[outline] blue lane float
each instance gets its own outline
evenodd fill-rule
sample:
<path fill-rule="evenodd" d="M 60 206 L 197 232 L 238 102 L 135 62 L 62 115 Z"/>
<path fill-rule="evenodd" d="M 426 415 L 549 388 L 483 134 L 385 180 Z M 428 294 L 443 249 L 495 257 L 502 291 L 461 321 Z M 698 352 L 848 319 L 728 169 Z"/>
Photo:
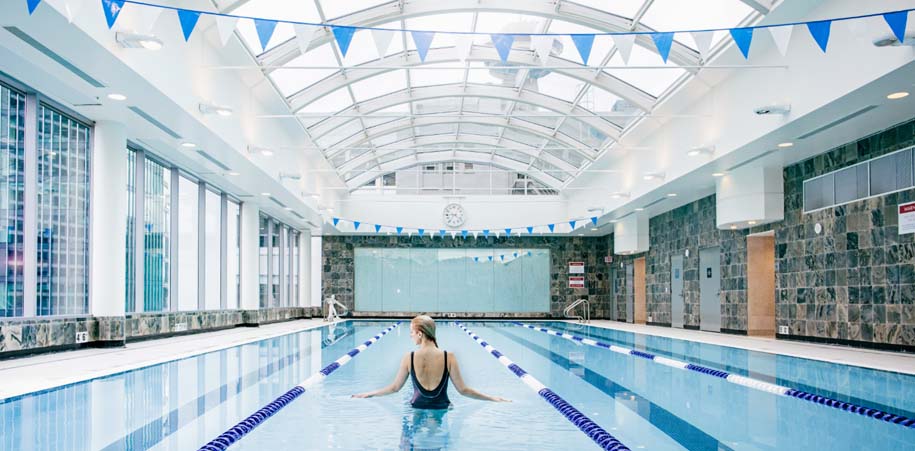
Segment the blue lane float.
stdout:
<path fill-rule="evenodd" d="M 504 355 L 457 321 L 455 324 L 514 374 L 520 378 L 523 382 L 551 405 L 568 420 L 583 432 L 605 451 L 631 451 L 624 444 L 562 398 Z"/>
<path fill-rule="evenodd" d="M 347 363 L 360 353 L 382 338 L 400 324 L 398 323 L 385 329 L 380 333 L 345 354 L 273 401 L 246 418 L 225 432 L 201 447 L 197 451 L 224 451 L 273 415 L 300 396 L 309 388 L 322 381 L 332 373 Z"/>
<path fill-rule="evenodd" d="M 905 417 L 849 403 L 754 379 L 703 366 L 671 359 L 645 352 L 626 348 L 563 332 L 519 322 L 515 322 L 516 325 L 562 338 L 626 355 L 638 357 L 671 367 L 695 372 L 719 378 L 731 383 L 780 396 L 791 397 L 815 403 L 910 428 L 915 428 L 915 420 Z"/>

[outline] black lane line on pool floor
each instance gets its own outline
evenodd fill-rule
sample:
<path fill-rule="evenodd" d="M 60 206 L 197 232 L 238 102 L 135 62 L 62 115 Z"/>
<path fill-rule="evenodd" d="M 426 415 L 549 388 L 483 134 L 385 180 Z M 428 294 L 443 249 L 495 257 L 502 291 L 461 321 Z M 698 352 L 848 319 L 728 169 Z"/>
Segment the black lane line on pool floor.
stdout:
<path fill-rule="evenodd" d="M 634 409 L 627 403 L 620 403 L 630 410 L 650 423 L 686 449 L 698 451 L 734 451 L 729 446 L 678 416 L 627 388 L 582 365 L 585 373 L 582 379 L 597 389 L 615 399 L 617 394 L 634 395 L 640 408 L 647 404 L 648 409 L 638 408 Z M 558 365 L 567 370 L 571 369 L 573 365 L 571 360 L 500 328 L 493 328 L 500 334 Z"/>
<path fill-rule="evenodd" d="M 552 323 L 550 327 L 561 332 L 573 334 L 579 334 L 584 337 L 647 352 L 712 368 L 721 369 L 729 373 L 761 380 L 767 382 L 788 387 L 792 387 L 800 391 L 868 408 L 875 409 L 895 415 L 910 418 L 915 418 L 915 412 L 846 394 L 836 392 L 786 378 L 751 372 L 741 367 L 710 361 L 699 356 L 692 356 L 652 346 L 637 344 L 616 338 L 608 337 L 589 331 L 578 331 L 572 330 L 566 326 L 557 326 L 557 324 L 568 324 L 566 323 Z M 759 352 L 737 348 L 732 348 L 747 352 Z M 785 356 L 797 359 L 805 359 L 799 357 Z M 533 322 L 529 324 L 541 326 L 537 323 Z M 594 326 L 587 326 L 591 328 L 601 329 Z M 690 342 L 703 345 L 706 343 Z"/>

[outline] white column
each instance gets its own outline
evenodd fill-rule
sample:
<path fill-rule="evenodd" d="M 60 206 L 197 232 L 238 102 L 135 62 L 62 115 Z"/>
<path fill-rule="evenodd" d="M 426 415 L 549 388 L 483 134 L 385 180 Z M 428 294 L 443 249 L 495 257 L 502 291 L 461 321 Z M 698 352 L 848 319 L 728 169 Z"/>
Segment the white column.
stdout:
<path fill-rule="evenodd" d="M 310 273 L 311 281 L 310 285 L 311 299 L 311 306 L 316 307 L 321 307 L 323 299 L 322 296 L 322 275 L 323 271 L 322 258 L 322 238 L 319 236 L 315 237 L 311 237 L 311 243 L 310 256 L 311 264 Z"/>
<path fill-rule="evenodd" d="M 127 201 L 125 194 L 127 183 L 127 150 L 126 131 L 124 125 L 114 122 L 102 121 L 95 124 L 93 135 L 93 144 L 90 210 L 91 226 L 90 253 L 90 313 L 95 316 L 125 316 L 126 231 Z"/>
<path fill-rule="evenodd" d="M 240 207 L 240 251 L 241 255 L 240 270 L 240 309 L 259 309 L 259 210 L 257 206 L 245 201 Z"/>
<path fill-rule="evenodd" d="M 297 244 L 299 250 L 297 264 L 299 269 L 297 273 L 299 288 L 298 292 L 299 296 L 296 305 L 308 308 L 311 304 L 311 253 L 311 235 L 309 230 L 303 230 L 299 235 L 299 241 Z"/>

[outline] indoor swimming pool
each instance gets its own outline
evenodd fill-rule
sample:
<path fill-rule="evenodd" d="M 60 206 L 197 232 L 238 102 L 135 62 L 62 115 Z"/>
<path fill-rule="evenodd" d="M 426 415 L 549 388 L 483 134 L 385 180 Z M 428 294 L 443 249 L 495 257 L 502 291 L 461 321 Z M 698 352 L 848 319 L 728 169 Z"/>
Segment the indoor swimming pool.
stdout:
<path fill-rule="evenodd" d="M 438 340 L 442 347 L 458 356 L 466 384 L 483 392 L 511 399 L 511 403 L 487 403 L 462 397 L 449 386 L 453 408 L 445 413 L 410 409 L 410 384 L 393 396 L 353 400 L 350 395 L 390 384 L 402 354 L 412 349 L 407 321 L 381 336 L 396 320 L 343 322 L 41 392 L 0 401 L 0 449 L 111 450 L 196 450 L 322 369 L 334 368 L 322 383 L 314 385 L 231 446 L 231 450 L 327 449 L 358 450 L 440 449 L 445 450 L 602 449 L 593 439 L 535 390 L 544 385 L 628 449 L 670 450 L 905 449 L 915 442 L 915 429 L 906 419 L 915 418 L 915 376 L 560 322 L 438 322 Z M 810 394 L 805 398 L 776 391 L 779 386 Z M 363 344 L 377 336 L 367 349 Z M 362 344 L 362 352 L 350 352 Z"/>

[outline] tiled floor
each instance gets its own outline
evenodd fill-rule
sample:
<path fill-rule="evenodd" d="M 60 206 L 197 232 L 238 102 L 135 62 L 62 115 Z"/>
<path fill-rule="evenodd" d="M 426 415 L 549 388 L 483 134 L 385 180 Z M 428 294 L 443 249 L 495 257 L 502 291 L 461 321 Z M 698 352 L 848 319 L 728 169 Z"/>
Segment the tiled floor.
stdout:
<path fill-rule="evenodd" d="M 123 348 L 87 349 L 34 356 L 0 361 L 0 399 L 46 389 L 169 361 L 287 334 L 328 324 L 319 319 L 310 319 L 270 324 L 255 328 L 240 328 L 132 343 Z"/>
<path fill-rule="evenodd" d="M 825 361 L 842 364 L 866 367 L 915 375 L 915 354 L 889 352 L 874 350 L 787 340 L 778 340 L 770 338 L 752 337 L 655 326 L 638 325 L 604 320 L 594 320 L 590 324 L 594 326 L 631 332 L 693 341 L 757 351 Z"/>

